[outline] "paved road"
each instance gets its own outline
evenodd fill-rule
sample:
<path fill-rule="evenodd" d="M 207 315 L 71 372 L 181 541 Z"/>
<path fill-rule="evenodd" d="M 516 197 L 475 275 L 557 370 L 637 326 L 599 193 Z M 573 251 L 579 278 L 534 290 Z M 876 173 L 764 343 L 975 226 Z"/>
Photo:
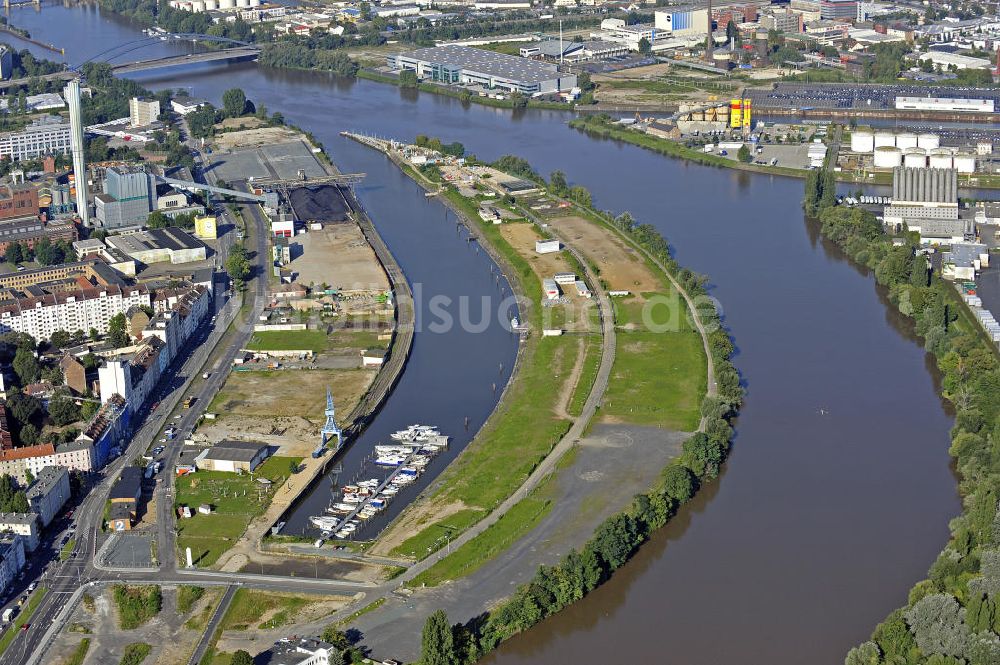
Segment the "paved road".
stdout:
<path fill-rule="evenodd" d="M 213 636 L 232 600 L 238 587 L 229 585 L 226 590 L 210 621 L 205 628 L 198 644 L 189 661 L 189 665 L 198 665 L 201 661 L 211 642 Z"/>

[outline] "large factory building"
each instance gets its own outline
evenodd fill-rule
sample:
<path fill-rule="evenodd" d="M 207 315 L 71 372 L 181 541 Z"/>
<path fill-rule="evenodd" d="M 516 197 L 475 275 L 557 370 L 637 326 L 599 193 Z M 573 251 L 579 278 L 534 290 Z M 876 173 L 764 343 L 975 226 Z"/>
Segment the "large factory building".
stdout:
<path fill-rule="evenodd" d="M 458 45 L 443 45 L 388 56 L 388 65 L 398 71 L 414 71 L 419 78 L 450 84 L 477 85 L 490 89 L 497 89 L 529 95 L 568 91 L 577 86 L 576 74 L 560 73 L 555 65 Z"/>

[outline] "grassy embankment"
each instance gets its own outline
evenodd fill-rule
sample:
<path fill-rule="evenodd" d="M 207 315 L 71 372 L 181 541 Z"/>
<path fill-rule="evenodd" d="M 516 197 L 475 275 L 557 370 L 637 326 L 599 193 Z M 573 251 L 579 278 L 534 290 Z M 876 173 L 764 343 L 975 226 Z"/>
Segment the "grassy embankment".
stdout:
<path fill-rule="evenodd" d="M 129 586 L 120 584 L 113 587 L 113 597 L 118 614 L 119 626 L 124 630 L 130 630 L 140 627 L 149 621 L 159 613 L 162 607 L 162 594 L 159 586 L 154 585 L 142 586 Z"/>
<path fill-rule="evenodd" d="M 258 629 L 270 629 L 292 623 L 296 615 L 309 606 L 322 600 L 322 598 L 243 589 L 239 589 L 234 595 L 231 603 L 225 614 L 221 623 L 222 630 L 250 631 Z"/>
<path fill-rule="evenodd" d="M 255 471 L 253 480 L 250 476 L 223 472 L 203 471 L 178 477 L 176 483 L 175 509 L 187 504 L 194 512 L 194 517 L 177 521 L 177 545 L 180 552 L 191 546 L 193 562 L 204 568 L 211 565 L 242 536 L 251 521 L 266 510 L 273 494 L 284 482 L 290 473 L 291 464 L 300 462 L 301 458 L 276 456 L 268 459 Z M 211 515 L 203 515 L 195 512 L 202 503 L 214 507 Z M 258 482 L 261 477 L 272 482 L 269 488 Z"/>
<path fill-rule="evenodd" d="M 152 647 L 149 643 L 135 642 L 127 645 L 124 650 L 119 665 L 140 665 L 152 651 Z"/>

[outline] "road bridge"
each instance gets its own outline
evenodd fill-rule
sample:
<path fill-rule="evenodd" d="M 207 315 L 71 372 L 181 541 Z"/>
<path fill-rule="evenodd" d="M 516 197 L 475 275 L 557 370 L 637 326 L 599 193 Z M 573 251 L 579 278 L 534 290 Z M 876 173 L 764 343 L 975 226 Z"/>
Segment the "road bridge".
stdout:
<path fill-rule="evenodd" d="M 127 74 L 183 65 L 210 62 L 240 60 L 249 60 L 257 58 L 261 50 L 255 46 L 239 46 L 230 48 L 183 55 L 177 55 L 113 65 L 112 72 L 118 75 Z"/>

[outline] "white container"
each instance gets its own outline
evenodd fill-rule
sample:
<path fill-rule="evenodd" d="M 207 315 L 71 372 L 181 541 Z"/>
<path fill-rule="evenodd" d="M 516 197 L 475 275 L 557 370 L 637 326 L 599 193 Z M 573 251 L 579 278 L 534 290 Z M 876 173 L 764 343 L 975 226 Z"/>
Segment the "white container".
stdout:
<path fill-rule="evenodd" d="M 880 146 L 875 148 L 874 155 L 874 166 L 877 168 L 894 168 L 902 165 L 902 150 L 893 146 Z"/>
<path fill-rule="evenodd" d="M 918 147 L 927 150 L 937 149 L 940 145 L 940 138 L 937 134 L 929 133 L 922 133 L 918 135 Z"/>
<path fill-rule="evenodd" d="M 903 132 L 897 135 L 895 145 L 899 148 L 904 150 L 918 147 L 918 136 L 914 133 Z"/>
<path fill-rule="evenodd" d="M 204 12 L 206 8 L 205 2 L 202 0 L 194 0 L 191 4 L 191 11 L 197 13 Z"/>
<path fill-rule="evenodd" d="M 211 11 L 217 10 L 219 5 L 218 0 L 205 0 L 205 6 L 206 10 Z"/>
<path fill-rule="evenodd" d="M 260 0 L 250 0 L 248 5 L 252 8 L 256 8 L 260 6 L 261 4 Z"/>
<path fill-rule="evenodd" d="M 910 168 L 923 168 L 927 166 L 927 156 L 926 151 L 918 147 L 916 148 L 911 148 L 904 151 L 903 160 L 903 166 Z"/>
<path fill-rule="evenodd" d="M 874 146 L 875 150 L 881 147 L 894 147 L 896 144 L 896 136 L 891 132 L 882 131 L 874 133 Z"/>
<path fill-rule="evenodd" d="M 936 148 L 929 151 L 929 167 L 937 169 L 948 169 L 953 168 L 953 159 L 951 151 L 946 148 Z"/>
<path fill-rule="evenodd" d="M 219 9 L 232 9 L 236 7 L 236 0 L 219 0 Z"/>
<path fill-rule="evenodd" d="M 975 156 L 968 153 L 958 153 L 954 155 L 953 162 L 953 167 L 960 173 L 971 173 L 975 172 Z"/>
<path fill-rule="evenodd" d="M 851 151 L 857 153 L 872 153 L 875 145 L 875 136 L 873 132 L 865 130 L 857 130 L 851 134 Z"/>
<path fill-rule="evenodd" d="M 249 5 L 249 0 L 237 0 L 237 7 L 242 8 L 249 8 L 250 4 Z"/>

